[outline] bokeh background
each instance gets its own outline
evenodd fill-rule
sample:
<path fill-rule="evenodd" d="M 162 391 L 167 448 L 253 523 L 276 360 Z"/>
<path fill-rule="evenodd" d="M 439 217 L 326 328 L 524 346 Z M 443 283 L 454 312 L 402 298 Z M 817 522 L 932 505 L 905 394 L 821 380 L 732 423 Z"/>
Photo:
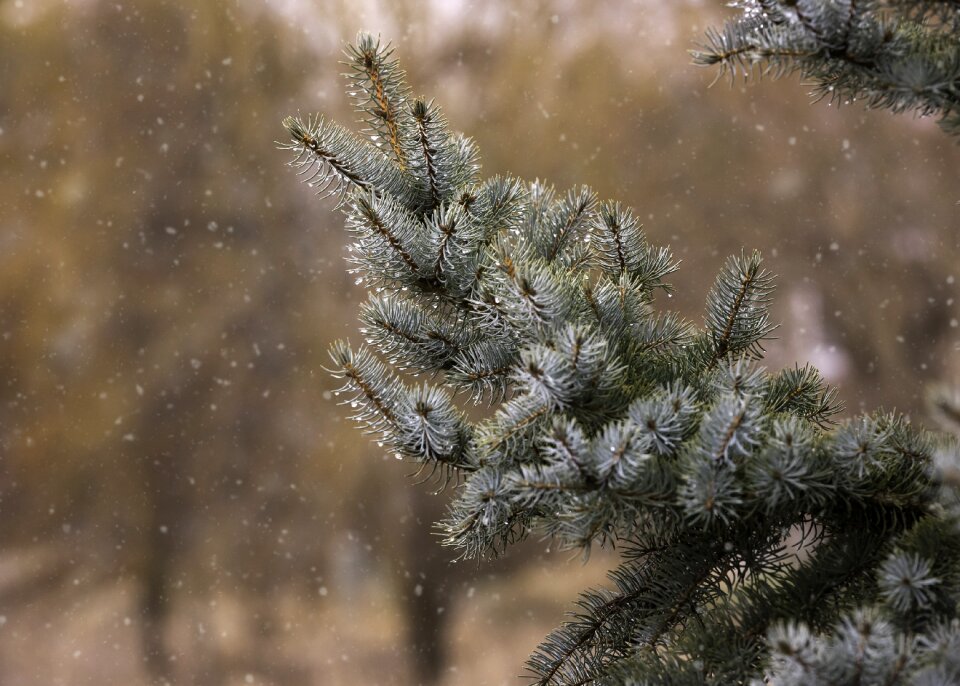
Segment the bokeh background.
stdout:
<path fill-rule="evenodd" d="M 655 244 L 670 244 L 683 261 L 671 307 L 698 318 L 709 283 L 727 254 L 756 246 L 780 277 L 774 316 L 783 324 L 769 350 L 770 367 L 813 361 L 839 386 L 851 412 L 894 407 L 924 422 L 924 388 L 959 372 L 960 148 L 927 120 L 810 102 L 798 81 L 708 85 L 717 74 L 692 67 L 687 50 L 727 11 L 719 1 L 591 0 L 274 0 L 0 0 L 0 683 L 12 685 L 515 684 L 524 659 L 584 586 L 600 582 L 615 553 L 596 551 L 588 563 L 533 540 L 495 562 L 454 564 L 431 530 L 448 497 L 405 478 L 411 467 L 386 459 L 347 422 L 323 367 L 331 340 L 357 336 L 354 316 L 362 295 L 345 270 L 341 216 L 297 181 L 276 145 L 283 115 L 316 111 L 353 123 L 339 73 L 342 46 L 361 28 L 393 41 L 416 91 L 439 99 L 453 125 L 478 139 L 486 173 L 509 172 L 566 187 L 583 182 L 636 208 Z"/>

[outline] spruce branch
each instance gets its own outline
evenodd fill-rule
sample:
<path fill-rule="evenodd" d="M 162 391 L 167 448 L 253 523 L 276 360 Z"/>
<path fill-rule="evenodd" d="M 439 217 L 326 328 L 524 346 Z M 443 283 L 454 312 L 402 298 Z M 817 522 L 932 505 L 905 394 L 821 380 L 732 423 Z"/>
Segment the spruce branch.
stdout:
<path fill-rule="evenodd" d="M 772 424 L 767 445 L 746 467 L 747 492 L 758 501 L 759 507 L 769 513 L 802 503 L 813 512 L 822 511 L 825 505 L 835 497 L 836 491 L 831 463 L 819 448 L 815 431 L 797 417 L 776 418 Z"/>
<path fill-rule="evenodd" d="M 765 401 L 768 412 L 788 411 L 823 425 L 828 424 L 834 416 L 843 410 L 843 404 L 838 399 L 837 389 L 827 386 L 818 370 L 806 363 L 802 368 L 798 365 L 793 368 L 784 369 L 774 377 L 766 393 Z"/>
<path fill-rule="evenodd" d="M 598 267 L 607 274 L 616 277 L 625 272 L 635 277 L 645 291 L 660 287 L 669 293 L 670 287 L 662 279 L 678 268 L 667 248 L 653 248 L 647 242 L 641 225 L 630 210 L 623 207 L 617 202 L 605 201 L 600 205 L 589 236 L 596 246 Z"/>
<path fill-rule="evenodd" d="M 720 579 L 734 568 L 731 562 L 735 556 L 716 540 L 701 540 L 693 544 L 677 544 L 636 562 L 629 562 L 609 574 L 617 590 L 593 590 L 584 592 L 577 604 L 582 610 L 573 614 L 570 620 L 547 637 L 527 663 L 527 668 L 541 686 L 587 684 L 603 676 L 612 664 L 629 656 L 637 649 L 656 649 L 669 632 L 691 609 L 709 602 L 711 598 L 720 595 Z"/>
<path fill-rule="evenodd" d="M 320 116 L 310 116 L 306 120 L 291 116 L 285 118 L 282 123 L 291 136 L 290 142 L 279 146 L 294 152 L 294 157 L 290 164 L 298 169 L 305 182 L 323 197 L 339 196 L 341 204 L 345 198 L 344 191 L 355 188 L 363 190 L 381 189 L 395 194 L 403 192 L 404 180 L 396 168 L 386 162 L 379 151 L 363 143 L 338 124 L 327 122 Z"/>
<path fill-rule="evenodd" d="M 473 432 L 460 411 L 443 391 L 425 384 L 413 389 L 408 388 L 395 376 L 387 372 L 385 365 L 362 347 L 355 352 L 343 341 L 337 341 L 331 349 L 331 357 L 336 365 L 331 371 L 334 376 L 344 380 L 344 385 L 336 392 L 349 394 L 347 401 L 356 411 L 352 418 L 395 452 L 398 459 L 407 458 L 418 462 L 471 471 L 476 468 L 473 441 Z"/>
<path fill-rule="evenodd" d="M 410 146 L 411 124 L 406 108 L 409 90 L 405 82 L 405 74 L 393 56 L 393 48 L 368 34 L 361 33 L 354 44 L 348 46 L 346 53 L 350 70 L 346 75 L 349 83 L 348 89 L 354 99 L 357 109 L 367 115 L 366 121 L 370 129 L 370 137 L 376 146 L 389 149 L 401 170 L 406 170 Z"/>
<path fill-rule="evenodd" d="M 468 190 L 463 193 L 459 202 L 474 218 L 477 224 L 486 230 L 483 240 L 486 245 L 504 227 L 515 227 L 520 225 L 527 210 L 528 189 L 522 180 L 512 177 L 498 175 L 483 181 L 475 191 Z"/>
<path fill-rule="evenodd" d="M 778 327 L 769 322 L 768 308 L 773 287 L 773 276 L 762 266 L 760 254 L 755 251 L 748 257 L 744 254 L 729 258 L 717 278 L 707 300 L 706 324 L 712 349 L 706 365 L 710 369 L 721 359 L 730 355 L 744 354 L 757 358 L 763 354 L 762 342 Z"/>
<path fill-rule="evenodd" d="M 668 249 L 651 246 L 633 212 L 580 186 L 560 196 L 548 185 L 504 176 L 480 181 L 475 147 L 452 130 L 433 101 L 407 99 L 408 89 L 388 48 L 363 36 L 352 54 L 356 96 L 375 138 L 371 146 L 319 118 L 286 120 L 300 165 L 338 196 L 353 240 L 350 262 L 372 294 L 359 313 L 368 347 L 332 346 L 333 370 L 360 425 L 393 454 L 458 482 L 440 533 L 462 558 L 494 556 L 535 532 L 586 554 L 596 545 L 627 545 L 624 563 L 611 573 L 612 589 L 585 592 L 574 617 L 544 640 L 527 665 L 539 683 L 743 684 L 766 677 L 786 683 L 847 683 L 843 678 L 901 683 L 952 678 L 960 667 L 951 650 L 960 644 L 960 515 L 955 451 L 895 414 L 860 415 L 837 425 L 838 395 L 809 364 L 771 372 L 757 363 L 775 326 L 768 320 L 773 281 L 757 252 L 729 257 L 710 291 L 702 328 L 656 306 L 654 294 L 677 267 Z M 874 3 L 757 0 L 741 3 L 754 38 L 780 42 L 791 31 L 850 55 L 865 55 Z M 948 22 L 941 3 L 904 3 L 918 20 Z M 471 419 L 459 402 L 489 403 L 489 412 Z M 941 397 L 942 413 L 950 418 L 957 403 Z M 429 373 L 430 384 L 407 378 Z M 731 31 L 730 47 L 745 29 Z"/>
<path fill-rule="evenodd" d="M 480 340 L 454 357 L 451 362 L 451 368 L 447 373 L 446 379 L 455 387 L 468 393 L 473 403 L 480 403 L 485 396 L 492 403 L 501 402 L 509 392 L 517 356 L 517 350 L 512 346 L 490 341 Z"/>
<path fill-rule="evenodd" d="M 651 449 L 657 454 L 666 456 L 675 455 L 680 445 L 690 434 L 697 424 L 700 407 L 694 390 L 688 386 L 684 386 L 674 383 L 656 393 L 636 400 L 628 410 L 628 415 L 638 429 L 649 437 Z"/>
<path fill-rule="evenodd" d="M 475 336 L 460 322 L 452 322 L 432 315 L 414 301 L 398 297 L 388 298 L 372 294 L 360 310 L 360 321 L 365 325 L 360 332 L 367 336 L 367 342 L 403 368 L 412 368 L 421 372 L 430 372 L 451 369 L 456 358 L 466 352 Z"/>
<path fill-rule="evenodd" d="M 433 276 L 427 266 L 426 246 L 418 219 L 388 195 L 380 196 L 374 193 L 356 193 L 349 200 L 348 229 L 355 237 L 353 260 L 373 282 L 393 282 L 431 287 L 430 280 Z"/>
<path fill-rule="evenodd" d="M 757 72 L 779 78 L 796 72 L 814 84 L 814 99 L 826 98 L 833 102 L 863 101 L 868 108 L 884 108 L 896 113 L 912 111 L 921 116 L 936 116 L 946 133 L 960 134 L 960 42 L 956 38 L 960 22 L 960 7 L 954 2 L 888 0 L 749 0 L 735 3 L 741 14 L 718 29 L 708 29 L 705 44 L 692 51 L 694 64 L 718 68 L 717 76 L 742 74 L 745 78 Z"/>
<path fill-rule="evenodd" d="M 345 380 L 344 386 L 335 393 L 348 393 L 352 396 L 347 400 L 357 411 L 352 418 L 361 424 L 370 432 L 382 434 L 386 437 L 397 428 L 399 423 L 394 409 L 403 390 L 402 385 L 393 374 L 388 373 L 385 365 L 364 349 L 354 352 L 345 341 L 337 341 L 331 346 L 330 356 L 336 366 L 330 370 L 334 377 Z"/>
<path fill-rule="evenodd" d="M 465 137 L 451 135 L 447 121 L 440 109 L 433 101 L 428 102 L 417 98 L 410 105 L 410 115 L 414 124 L 416 153 L 411 162 L 410 169 L 418 179 L 423 211 L 429 212 L 439 207 L 441 203 L 453 199 L 457 189 L 475 183 L 478 167 L 476 150 L 472 142 Z"/>
<path fill-rule="evenodd" d="M 532 236 L 542 257 L 549 262 L 555 260 L 575 241 L 582 238 L 593 217 L 597 201 L 594 192 L 586 186 L 569 191 L 555 206 L 553 210 L 544 218 L 545 226 L 538 226 Z"/>

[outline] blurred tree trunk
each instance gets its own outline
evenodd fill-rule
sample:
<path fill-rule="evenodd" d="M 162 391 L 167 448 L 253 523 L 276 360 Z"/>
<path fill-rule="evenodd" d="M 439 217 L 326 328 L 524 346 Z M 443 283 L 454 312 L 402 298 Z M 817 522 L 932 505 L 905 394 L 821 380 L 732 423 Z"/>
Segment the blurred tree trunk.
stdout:
<path fill-rule="evenodd" d="M 152 682 L 163 683 L 172 681 L 171 657 L 167 645 L 167 636 L 171 615 L 171 579 L 175 563 L 175 536 L 180 528 L 178 512 L 183 511 L 174 486 L 175 478 L 168 460 L 162 456 L 147 460 L 145 465 L 146 493 L 149 503 L 149 514 L 146 525 L 140 608 L 142 624 L 142 644 L 145 667 Z"/>
<path fill-rule="evenodd" d="M 412 660 L 414 683 L 425 686 L 438 683 L 448 660 L 447 642 L 449 609 L 457 568 L 450 563 L 450 550 L 442 547 L 432 527 L 432 523 L 441 519 L 446 499 L 417 490 L 411 494 L 410 508 L 414 524 L 404 537 L 406 565 L 411 574 L 413 586 L 404 589 L 405 608 L 408 640 Z"/>

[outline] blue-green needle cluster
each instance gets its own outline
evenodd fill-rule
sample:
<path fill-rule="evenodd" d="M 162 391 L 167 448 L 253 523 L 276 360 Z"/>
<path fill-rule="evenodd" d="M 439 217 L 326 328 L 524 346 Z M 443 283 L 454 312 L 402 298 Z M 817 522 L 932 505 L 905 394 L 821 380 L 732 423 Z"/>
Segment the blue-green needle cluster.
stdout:
<path fill-rule="evenodd" d="M 359 314 L 366 345 L 333 344 L 333 370 L 359 424 L 394 454 L 455 483 L 454 499 L 440 528 L 458 556 L 474 558 L 497 554 L 534 531 L 572 549 L 617 543 L 625 559 L 611 574 L 612 588 L 584 592 L 571 619 L 545 639 L 526 665 L 537 684 L 734 684 L 763 679 L 786 684 L 958 683 L 960 544 L 953 490 L 943 488 L 933 467 L 934 439 L 899 416 L 876 414 L 833 425 L 840 408 L 835 393 L 810 365 L 770 372 L 758 363 L 774 327 L 768 315 L 774 281 L 756 252 L 727 259 L 709 293 L 702 327 L 655 306 L 677 265 L 668 249 L 651 245 L 634 213 L 582 186 L 563 193 L 507 176 L 482 179 L 474 142 L 452 131 L 436 103 L 412 97 L 389 47 L 363 34 L 349 50 L 350 91 L 366 120 L 365 140 L 322 118 L 285 119 L 295 166 L 322 190 L 337 195 L 352 239 L 352 268 L 371 293 Z"/>
<path fill-rule="evenodd" d="M 838 103 L 860 101 L 871 107 L 938 117 L 943 130 L 960 137 L 960 4 L 954 0 L 739 0 L 729 3 L 740 10 L 738 16 L 719 29 L 708 30 L 705 44 L 693 52 L 695 62 L 705 66 L 719 66 L 719 75 L 769 75 L 777 78 L 798 72 L 814 85 L 814 97 Z"/>

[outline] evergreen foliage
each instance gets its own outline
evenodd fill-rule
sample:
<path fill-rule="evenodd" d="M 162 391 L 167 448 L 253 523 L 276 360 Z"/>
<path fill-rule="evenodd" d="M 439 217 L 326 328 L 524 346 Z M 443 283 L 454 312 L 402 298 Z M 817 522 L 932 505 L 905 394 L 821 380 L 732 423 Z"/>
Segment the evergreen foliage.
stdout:
<path fill-rule="evenodd" d="M 945 132 L 960 136 L 960 4 L 954 0 L 739 0 L 729 3 L 741 12 L 721 29 L 708 31 L 706 45 L 693 53 L 695 62 L 705 66 L 719 65 L 721 75 L 770 75 L 778 78 L 796 72 L 814 83 L 814 97 L 840 103 L 862 100 L 871 108 L 884 107 L 898 113 L 907 111 L 937 116 Z"/>
<path fill-rule="evenodd" d="M 560 194 L 550 187 L 505 176 L 482 180 L 473 141 L 452 132 L 436 104 L 412 97 L 389 47 L 363 34 L 349 51 L 350 89 L 367 124 L 366 142 L 322 118 L 285 119 L 295 166 L 323 192 L 336 193 L 352 233 L 352 267 L 371 292 L 360 314 L 366 345 L 334 344 L 332 369 L 359 424 L 395 455 L 455 485 L 455 498 L 440 529 L 461 558 L 492 556 L 534 531 L 587 554 L 593 545 L 620 545 L 624 562 L 610 573 L 612 588 L 585 591 L 569 621 L 548 636 L 527 662 L 536 684 L 721 684 L 769 682 L 787 684 L 949 684 L 960 680 L 958 604 L 960 593 L 960 532 L 956 492 L 935 468 L 956 454 L 898 415 L 877 413 L 834 424 L 840 406 L 836 393 L 810 365 L 772 373 L 758 364 L 773 327 L 768 316 L 773 280 L 756 252 L 728 258 L 709 293 L 702 327 L 654 306 L 677 266 L 668 250 L 651 245 L 633 212 L 582 187 Z"/>

